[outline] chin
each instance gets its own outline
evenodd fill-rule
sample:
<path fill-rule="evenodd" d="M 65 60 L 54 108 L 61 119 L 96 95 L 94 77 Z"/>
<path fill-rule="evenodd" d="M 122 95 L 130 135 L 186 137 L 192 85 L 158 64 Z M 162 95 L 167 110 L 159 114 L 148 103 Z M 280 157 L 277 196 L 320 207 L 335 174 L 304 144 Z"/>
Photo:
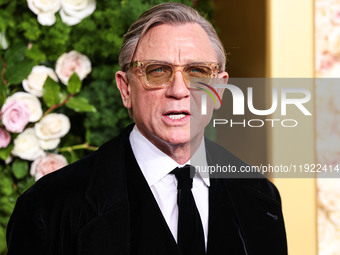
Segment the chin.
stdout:
<path fill-rule="evenodd" d="M 165 140 L 169 143 L 175 145 L 185 144 L 190 143 L 190 132 L 188 131 L 184 131 L 186 132 L 180 131 L 182 132 L 172 132 L 169 134 L 168 135 Z"/>

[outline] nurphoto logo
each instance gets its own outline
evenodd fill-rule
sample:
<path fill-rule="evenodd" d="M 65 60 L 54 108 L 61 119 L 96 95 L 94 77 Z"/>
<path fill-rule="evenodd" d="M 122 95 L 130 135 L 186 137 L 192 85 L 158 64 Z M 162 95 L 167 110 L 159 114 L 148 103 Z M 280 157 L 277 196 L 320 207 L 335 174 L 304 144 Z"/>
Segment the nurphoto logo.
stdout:
<path fill-rule="evenodd" d="M 200 85 L 192 87 L 205 91 L 201 96 L 201 115 L 207 115 L 207 94 L 211 97 L 215 104 L 219 103 L 222 107 L 222 101 L 216 89 L 225 89 L 224 94 L 228 91 L 232 94 L 232 113 L 236 116 L 245 115 L 245 106 L 248 107 L 249 112 L 257 116 L 267 116 L 273 114 L 278 108 L 280 105 L 280 116 L 287 116 L 287 106 L 290 105 L 294 106 L 305 116 L 311 116 L 310 111 L 305 106 L 311 99 L 311 93 L 308 89 L 302 88 L 280 88 L 280 89 L 273 87 L 271 93 L 271 106 L 267 109 L 256 109 L 254 105 L 254 98 L 253 87 L 247 87 L 246 94 L 237 86 L 230 84 L 215 84 L 214 87 L 203 82 L 195 82 Z M 252 127 L 261 127 L 266 123 L 271 123 L 271 127 L 274 127 L 276 122 L 280 122 L 283 127 L 296 127 L 298 124 L 297 120 L 293 119 L 265 119 L 251 119 L 246 121 L 245 119 L 241 122 L 236 122 L 232 120 L 222 119 L 213 119 L 213 126 L 220 125 L 230 124 L 231 126 L 240 125 Z M 299 96 L 299 98 L 293 98 L 289 96 L 293 94 Z"/>

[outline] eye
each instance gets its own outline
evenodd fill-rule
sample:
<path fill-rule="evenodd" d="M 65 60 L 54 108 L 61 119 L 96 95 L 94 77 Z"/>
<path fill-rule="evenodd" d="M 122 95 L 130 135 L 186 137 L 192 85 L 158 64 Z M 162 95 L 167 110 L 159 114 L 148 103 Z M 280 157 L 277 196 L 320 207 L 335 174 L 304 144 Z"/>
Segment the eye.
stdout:
<path fill-rule="evenodd" d="M 166 74 L 170 72 L 171 72 L 171 67 L 164 65 L 156 64 L 152 64 L 148 66 L 147 66 L 146 70 L 146 74 L 149 75 L 161 75 Z"/>
<path fill-rule="evenodd" d="M 189 75 L 196 77 L 205 77 L 210 76 L 212 72 L 210 68 L 209 67 L 201 66 L 190 66 L 192 67 L 188 67 L 186 71 Z"/>
<path fill-rule="evenodd" d="M 158 67 L 158 68 L 152 70 L 149 72 L 159 72 L 157 73 L 162 72 L 163 72 L 163 68 L 162 67 Z"/>
<path fill-rule="evenodd" d="M 190 72 L 199 73 L 203 72 L 202 71 L 202 69 L 198 67 L 195 67 L 191 68 Z"/>

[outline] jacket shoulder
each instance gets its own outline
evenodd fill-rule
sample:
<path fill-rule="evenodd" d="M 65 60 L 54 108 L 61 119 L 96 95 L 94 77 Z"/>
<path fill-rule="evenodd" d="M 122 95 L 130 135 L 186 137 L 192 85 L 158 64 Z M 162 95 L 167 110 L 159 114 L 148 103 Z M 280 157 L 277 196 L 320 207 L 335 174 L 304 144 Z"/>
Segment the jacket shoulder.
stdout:
<path fill-rule="evenodd" d="M 79 160 L 40 178 L 34 185 L 25 192 L 22 196 L 27 197 L 31 196 L 31 194 L 38 193 L 41 197 L 48 196 L 49 201 L 53 196 L 54 193 L 59 198 L 67 196 L 68 198 L 73 194 L 81 193 L 85 190 L 92 178 L 95 178 L 95 176 L 101 174 L 108 169 L 107 168 L 103 169 L 103 164 L 105 164 L 115 160 L 115 155 L 118 155 L 121 137 L 118 136 L 103 144 L 97 151 L 93 152 Z"/>
<path fill-rule="evenodd" d="M 119 192 L 108 192 L 113 196 L 107 196 L 107 189 L 118 186 L 116 177 L 121 175 L 117 166 L 112 163 L 120 160 L 115 160 L 119 155 L 121 137 L 117 137 L 101 146 L 98 150 L 79 160 L 63 168 L 49 174 L 41 178 L 30 188 L 19 197 L 7 227 L 7 241 L 9 254 L 21 254 L 34 251 L 35 254 L 52 254 L 62 249 L 67 250 L 69 254 L 76 254 L 76 246 L 79 233 L 81 230 L 101 214 L 100 210 L 117 201 L 121 195 Z M 116 189 L 121 191 L 121 186 Z"/>

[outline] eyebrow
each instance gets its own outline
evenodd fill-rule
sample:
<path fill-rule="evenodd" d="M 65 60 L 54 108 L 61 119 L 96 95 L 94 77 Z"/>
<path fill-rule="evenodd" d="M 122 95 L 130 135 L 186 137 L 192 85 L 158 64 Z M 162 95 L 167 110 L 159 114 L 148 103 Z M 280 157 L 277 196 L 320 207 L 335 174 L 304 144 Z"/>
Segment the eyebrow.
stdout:
<path fill-rule="evenodd" d="M 209 63 L 219 63 L 216 61 L 217 62 L 213 61 L 192 61 L 194 62 L 189 62 L 185 64 L 183 64 L 183 66 L 186 65 L 192 65 L 194 64 L 199 65 Z M 138 62 L 154 62 L 172 65 L 176 66 L 178 64 L 174 64 L 172 63 L 167 61 L 157 60 L 142 60 Z"/>

